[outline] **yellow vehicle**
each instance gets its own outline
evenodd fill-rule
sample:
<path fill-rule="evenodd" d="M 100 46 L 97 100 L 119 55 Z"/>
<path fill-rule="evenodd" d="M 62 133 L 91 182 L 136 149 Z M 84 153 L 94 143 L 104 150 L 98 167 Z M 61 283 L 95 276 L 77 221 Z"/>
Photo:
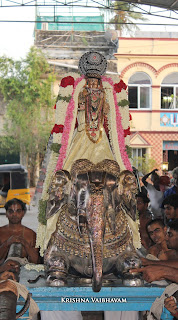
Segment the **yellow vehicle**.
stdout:
<path fill-rule="evenodd" d="M 24 166 L 23 166 L 19 164 L 2 164 L 4 165 L 0 165 L 0 207 L 4 207 L 5 203 L 9 200 L 15 198 L 22 200 L 24 202 L 29 205 L 30 203 L 30 190 L 28 186 L 28 175 L 27 171 Z"/>

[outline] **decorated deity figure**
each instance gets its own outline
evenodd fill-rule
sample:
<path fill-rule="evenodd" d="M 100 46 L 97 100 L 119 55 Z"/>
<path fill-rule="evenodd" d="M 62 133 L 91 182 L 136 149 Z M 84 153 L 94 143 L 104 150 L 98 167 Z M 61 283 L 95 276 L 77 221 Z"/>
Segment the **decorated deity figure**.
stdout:
<path fill-rule="evenodd" d="M 72 142 L 69 151 L 68 155 L 64 164 L 64 169 L 70 170 L 73 162 L 78 159 L 85 158 L 90 160 L 95 163 L 96 163 L 104 159 L 110 159 L 114 160 L 114 156 L 112 152 L 110 144 L 103 125 L 109 111 L 109 106 L 106 100 L 106 95 L 102 83 L 100 74 L 96 74 L 87 74 L 86 78 L 86 82 L 84 86 L 79 94 L 78 99 L 78 109 L 77 116 L 78 126 L 74 134 Z"/>
<path fill-rule="evenodd" d="M 62 108 L 66 113 L 64 121 L 62 125 L 59 118 L 57 121 L 61 129 L 61 140 L 59 141 L 61 146 L 57 163 L 56 170 L 64 169 L 70 171 L 74 161 L 80 159 L 87 159 L 96 164 L 96 163 L 105 159 L 115 160 L 119 163 L 121 170 L 127 169 L 131 171 L 131 167 L 125 147 L 125 139 L 126 131 L 123 130 L 122 121 L 122 117 L 119 111 L 119 107 L 117 99 L 123 88 L 126 89 L 126 87 L 122 80 L 118 83 L 114 84 L 112 79 L 103 76 L 106 70 L 107 64 L 105 57 L 97 52 L 86 52 L 81 58 L 79 62 L 79 70 L 82 76 L 72 81 L 70 76 L 62 79 L 61 83 L 62 89 L 59 95 L 60 99 L 56 106 L 56 110 Z M 61 100 L 62 93 L 68 94 L 72 88 L 72 95 L 68 105 L 66 101 L 68 96 L 66 96 Z M 124 111 L 126 126 L 126 130 L 128 130 L 129 122 L 128 105 L 127 112 Z M 56 113 L 61 116 L 61 109 Z M 68 91 L 67 89 L 72 86 Z M 122 101 L 127 101 L 123 99 Z"/>
<path fill-rule="evenodd" d="M 64 77 L 61 81 L 60 89 L 56 106 L 56 123 L 52 131 L 53 135 L 53 145 L 58 146 L 59 153 L 53 150 L 49 161 L 46 178 L 43 188 L 41 203 L 46 210 L 40 210 L 40 221 L 37 244 L 41 247 L 41 252 L 45 251 L 45 261 L 49 285 L 66 285 L 68 276 L 73 269 L 82 278 L 93 278 L 93 291 L 99 291 L 102 284 L 102 276 L 113 269 L 118 276 L 123 272 L 123 267 L 126 257 L 128 266 L 139 265 L 139 260 L 136 254 L 135 248 L 139 247 L 139 237 L 136 216 L 135 195 L 137 191 L 136 182 L 126 150 L 126 143 L 128 143 L 129 125 L 129 114 L 126 87 L 122 80 L 115 83 L 112 78 L 103 76 L 106 70 L 107 62 L 103 55 L 97 52 L 86 52 L 79 61 L 79 70 L 82 76 L 77 79 L 76 75 Z"/>

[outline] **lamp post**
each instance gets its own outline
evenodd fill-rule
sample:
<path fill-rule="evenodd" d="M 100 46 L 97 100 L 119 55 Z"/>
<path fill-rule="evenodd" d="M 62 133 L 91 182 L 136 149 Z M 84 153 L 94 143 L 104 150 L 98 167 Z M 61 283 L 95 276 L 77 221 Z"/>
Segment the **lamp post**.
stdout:
<path fill-rule="evenodd" d="M 163 174 L 167 174 L 165 173 L 169 170 L 168 169 L 169 162 L 163 162 L 162 164 L 162 168 Z"/>

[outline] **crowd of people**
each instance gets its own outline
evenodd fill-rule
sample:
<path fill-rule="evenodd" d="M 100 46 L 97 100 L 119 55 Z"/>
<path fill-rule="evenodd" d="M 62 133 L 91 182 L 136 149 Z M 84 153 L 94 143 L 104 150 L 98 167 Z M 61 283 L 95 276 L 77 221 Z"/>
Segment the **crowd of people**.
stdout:
<path fill-rule="evenodd" d="M 178 198 L 178 167 L 173 170 L 174 185 L 169 188 L 169 178 L 166 176 L 159 177 L 156 169 L 144 176 L 142 179 L 143 184 L 142 191 L 137 194 L 137 210 L 139 215 L 140 225 L 140 233 L 142 246 L 147 254 L 146 258 L 142 258 L 142 267 L 137 269 L 130 270 L 131 273 L 136 271 L 143 273 L 143 279 L 148 282 L 158 281 L 164 279 L 173 282 L 178 283 Z M 4 280 L 8 279 L 17 280 L 22 259 L 26 258 L 29 263 L 40 263 L 41 259 L 39 255 L 39 250 L 35 248 L 36 238 L 35 232 L 27 227 L 23 226 L 22 221 L 26 211 L 26 206 L 20 199 L 12 199 L 5 204 L 6 216 L 8 219 L 8 224 L 0 227 L 0 280 Z M 165 301 L 165 306 L 177 320 L 178 318 L 178 309 L 174 297 L 168 297 Z M 147 178 L 151 175 L 152 184 L 147 182 Z M 14 253 L 16 258 L 12 259 Z"/>
<path fill-rule="evenodd" d="M 156 169 L 145 175 L 142 179 L 143 184 L 142 191 L 137 194 L 137 209 L 139 214 L 140 226 L 140 233 L 142 246 L 146 249 L 148 254 L 146 258 L 142 258 L 142 268 L 138 268 L 137 270 L 130 270 L 131 273 L 136 271 L 138 272 L 142 272 L 144 280 L 148 282 L 158 281 L 164 279 L 173 282 L 178 283 L 178 166 L 172 171 L 173 181 L 173 186 L 170 187 L 170 180 L 168 176 L 159 176 Z M 166 307 L 177 320 L 178 318 L 178 309 L 174 297 L 168 297 L 165 302 Z M 151 184 L 147 181 L 151 174 Z"/>

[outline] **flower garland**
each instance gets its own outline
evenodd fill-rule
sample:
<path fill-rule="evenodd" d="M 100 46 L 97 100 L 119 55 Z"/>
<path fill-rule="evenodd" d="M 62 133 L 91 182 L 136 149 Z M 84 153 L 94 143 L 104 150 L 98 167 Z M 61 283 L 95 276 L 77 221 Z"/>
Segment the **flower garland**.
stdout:
<path fill-rule="evenodd" d="M 119 109 L 121 116 L 123 129 L 127 129 L 129 125 L 129 108 L 130 107 L 127 106 L 123 107 L 119 108 Z"/>
<path fill-rule="evenodd" d="M 123 90 L 120 88 L 123 87 L 123 82 L 121 79 L 121 85 L 115 84 L 115 86 L 112 79 L 105 76 L 102 76 L 102 81 L 109 84 L 109 86 L 107 86 L 106 95 L 108 101 L 111 106 L 110 111 L 109 121 L 110 123 L 109 129 L 110 129 L 111 142 L 117 162 L 121 165 L 121 170 L 127 169 L 132 171 L 132 169 L 127 153 L 125 149 L 125 143 L 124 134 L 121 115 L 119 109 L 116 93 L 115 88 L 119 91 L 119 90 Z M 122 163 L 122 161 L 124 165 L 122 168 Z M 116 131 L 115 129 L 116 126 Z"/>
<path fill-rule="evenodd" d="M 43 188 L 42 199 L 47 201 L 48 197 L 47 193 L 51 178 L 51 176 L 54 171 L 62 169 L 72 138 L 75 125 L 75 120 L 77 116 L 78 95 L 85 83 L 84 76 L 80 77 L 75 73 L 70 76 L 66 76 L 61 80 L 60 91 L 60 98 L 56 104 L 56 112 L 55 116 L 56 122 L 52 130 L 53 138 L 53 143 L 61 145 L 59 158 L 57 160 L 58 154 L 52 151 L 49 162 L 45 182 Z M 115 111 L 113 115 L 111 113 L 110 118 L 114 118 L 109 124 L 110 133 L 113 141 L 110 141 L 113 147 L 115 143 L 114 140 L 118 139 L 119 141 L 121 157 L 124 163 L 125 167 L 131 169 L 130 163 L 127 157 L 125 149 L 125 143 L 129 141 L 128 136 L 130 134 L 129 121 L 129 113 L 128 106 L 123 107 L 119 108 L 118 104 L 118 100 L 122 100 L 127 98 L 126 90 L 126 86 L 122 80 L 117 83 L 114 84 L 113 80 L 118 81 L 118 76 L 115 75 L 109 78 L 107 77 L 102 77 L 103 84 L 106 88 L 106 92 L 107 100 L 115 107 Z M 117 129 L 117 136 L 113 134 L 111 129 L 114 119 L 116 119 Z M 66 96 L 71 96 L 70 102 L 68 103 L 64 100 Z M 113 153 L 117 154 L 116 149 Z M 117 157 L 119 160 L 120 156 Z M 110 108 L 111 110 L 114 108 Z M 125 135 L 125 141 L 124 140 Z"/>
<path fill-rule="evenodd" d="M 30 271 L 31 270 L 36 270 L 37 272 L 44 271 L 45 271 L 44 265 L 40 264 L 36 264 L 30 263 L 29 265 L 29 263 L 25 265 L 24 268 Z"/>
<path fill-rule="evenodd" d="M 44 242 L 46 235 L 46 225 L 42 224 L 43 223 L 38 223 L 37 234 L 36 244 L 36 248 L 40 248 L 40 254 L 43 258 L 44 252 Z"/>
<path fill-rule="evenodd" d="M 78 95 L 81 89 L 84 85 L 85 83 L 84 76 L 77 78 L 74 84 L 74 89 L 72 93 L 72 96 L 67 108 L 65 120 L 64 125 L 64 129 L 62 137 L 61 142 L 60 156 L 59 156 L 55 171 L 62 169 L 67 153 L 68 150 L 72 139 L 74 129 L 77 115 L 78 101 Z"/>
<path fill-rule="evenodd" d="M 66 114 L 64 122 L 63 132 L 60 139 L 55 138 L 55 142 L 61 143 L 60 155 L 58 159 L 55 171 L 62 169 L 64 163 L 69 149 L 73 134 L 75 124 L 75 120 L 77 116 L 78 95 L 85 83 L 84 76 L 78 78 L 74 81 L 72 77 L 67 77 L 63 78 L 61 82 L 63 87 L 60 93 L 60 102 L 58 102 L 56 110 L 56 120 L 61 122 L 61 118 L 59 113 L 63 113 L 66 108 L 67 101 L 61 99 L 65 99 L 66 96 L 70 96 L 71 91 L 71 87 L 73 87 L 72 95 L 69 103 L 67 107 Z M 117 131 L 117 138 L 119 142 L 120 154 L 115 148 L 114 152 L 119 163 L 121 162 L 125 163 L 123 169 L 127 168 L 127 169 L 131 170 L 131 166 L 127 154 L 125 150 L 125 145 L 124 136 L 129 135 L 128 127 L 129 115 L 128 111 L 128 107 L 123 107 L 123 116 L 120 115 L 119 106 L 118 108 L 117 98 L 116 94 L 119 94 L 120 99 L 123 90 L 125 94 L 126 87 L 125 83 L 121 80 L 117 83 L 114 84 L 112 78 L 102 77 L 103 82 L 109 83 L 114 99 L 113 104 L 115 108 L 116 123 Z M 115 145 L 115 140 L 114 138 L 111 145 Z M 112 104 L 109 96 L 108 101 Z M 128 131 L 123 132 L 123 128 Z M 123 99 L 126 97 L 123 93 Z M 58 106 L 59 103 L 60 109 Z"/>

